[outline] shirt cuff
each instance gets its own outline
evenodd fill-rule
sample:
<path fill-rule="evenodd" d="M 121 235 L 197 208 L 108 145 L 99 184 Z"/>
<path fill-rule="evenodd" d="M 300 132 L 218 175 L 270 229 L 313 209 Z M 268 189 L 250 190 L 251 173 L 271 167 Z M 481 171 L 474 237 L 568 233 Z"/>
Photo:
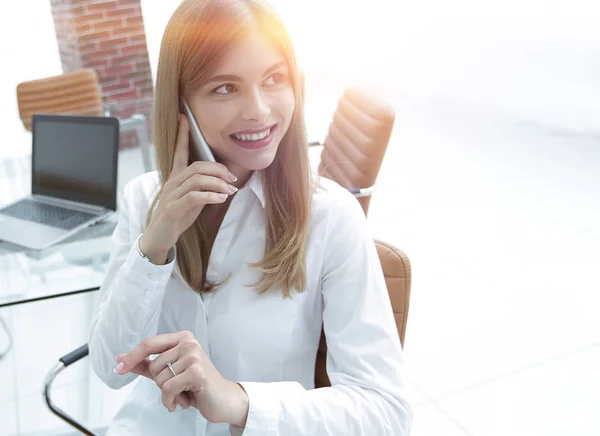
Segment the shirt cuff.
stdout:
<path fill-rule="evenodd" d="M 174 260 L 176 256 L 174 246 L 169 251 L 167 257 L 170 261 L 164 265 L 156 265 L 152 263 L 146 258 L 141 257 L 138 251 L 136 243 L 134 243 L 131 248 L 122 270 L 124 279 L 133 282 L 146 288 L 163 288 L 166 284 L 171 275 L 175 264 Z"/>
<path fill-rule="evenodd" d="M 249 406 L 248 415 L 245 427 L 242 434 L 244 436 L 274 436 L 278 434 L 278 424 L 280 412 L 280 407 L 279 398 L 268 383 L 252 382 L 239 382 L 247 393 L 249 400 Z"/>

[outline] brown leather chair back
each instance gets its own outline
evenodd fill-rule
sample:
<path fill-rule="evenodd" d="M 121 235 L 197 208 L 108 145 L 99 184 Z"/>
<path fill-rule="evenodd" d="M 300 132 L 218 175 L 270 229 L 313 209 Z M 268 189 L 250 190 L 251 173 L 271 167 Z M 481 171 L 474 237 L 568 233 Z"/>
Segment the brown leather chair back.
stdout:
<path fill-rule="evenodd" d="M 93 69 L 85 69 L 52 77 L 20 83 L 17 87 L 17 97 L 20 117 L 25 128 L 31 132 L 32 115 L 40 113 L 51 114 L 69 114 L 103 116 L 104 112 L 103 101 L 97 75 Z"/>
<path fill-rule="evenodd" d="M 374 185 L 391 135 L 395 117 L 393 109 L 388 103 L 373 98 L 371 94 L 357 88 L 348 88 L 341 97 L 328 133 L 326 137 L 319 167 L 319 174 L 336 181 L 340 185 L 348 189 L 357 188 L 367 188 Z M 358 199 L 366 215 L 371 197 L 367 196 Z"/>
<path fill-rule="evenodd" d="M 331 179 L 347 189 L 358 188 L 368 188 L 374 185 L 390 138 L 395 118 L 393 109 L 385 102 L 376 100 L 368 93 L 356 88 L 349 88 L 344 93 L 338 104 L 329 132 L 325 140 L 318 173 Z M 389 244 L 375 240 L 377 250 L 384 274 L 401 343 L 404 341 L 409 305 L 411 278 L 410 260 L 403 252 Z M 331 386 L 326 369 L 327 346 L 324 332 L 322 331 L 315 367 L 315 387 Z M 357 198 L 367 215 L 370 197 Z"/>
<path fill-rule="evenodd" d="M 410 262 L 407 256 L 400 250 L 387 243 L 379 241 L 375 241 L 379 257 L 382 267 L 400 339 L 402 344 L 404 342 L 409 306 L 411 279 L 411 275 Z M 325 336 L 323 330 L 322 332 L 316 361 L 315 372 L 315 388 L 331 386 L 326 369 L 327 346 Z"/>

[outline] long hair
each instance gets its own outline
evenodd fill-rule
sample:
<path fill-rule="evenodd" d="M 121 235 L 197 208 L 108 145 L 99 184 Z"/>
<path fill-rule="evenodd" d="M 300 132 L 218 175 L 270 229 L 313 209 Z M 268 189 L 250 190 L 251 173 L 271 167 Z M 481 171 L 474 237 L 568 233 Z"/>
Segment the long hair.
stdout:
<path fill-rule="evenodd" d="M 306 288 L 305 246 L 310 216 L 311 180 L 304 115 L 303 86 L 290 37 L 278 16 L 268 3 L 261 0 L 185 0 L 177 9 L 167 25 L 161 44 L 152 121 L 152 134 L 156 152 L 157 165 L 160 176 L 160 187 L 148 211 L 146 226 L 150 223 L 153 211 L 172 168 L 178 127 L 178 115 L 182 96 L 198 88 L 210 75 L 225 53 L 252 30 L 257 30 L 274 42 L 281 52 L 288 66 L 295 99 L 295 108 L 289 128 L 282 139 L 273 163 L 261 172 L 267 221 L 265 254 L 262 261 L 250 265 L 262 271 L 261 279 L 252 285 L 261 293 L 275 286 L 280 286 L 285 297 L 291 297 L 293 291 L 301 292 Z M 216 285 L 207 281 L 206 274 L 210 254 L 205 230 L 198 218 L 177 240 L 177 264 L 184 280 L 196 292 L 210 292 Z M 190 164 L 193 156 L 190 152 Z"/>

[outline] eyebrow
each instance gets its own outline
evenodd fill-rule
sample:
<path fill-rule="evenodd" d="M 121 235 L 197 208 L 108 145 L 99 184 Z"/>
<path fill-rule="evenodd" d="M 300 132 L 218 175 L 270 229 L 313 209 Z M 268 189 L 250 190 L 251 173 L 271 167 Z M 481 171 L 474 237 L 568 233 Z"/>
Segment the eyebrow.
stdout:
<path fill-rule="evenodd" d="M 224 75 L 220 75 L 214 76 L 207 81 L 206 84 L 217 82 L 228 82 L 226 81 L 235 82 L 243 82 L 243 80 L 240 76 L 226 74 Z M 279 61 L 271 66 L 265 71 L 264 76 L 268 75 L 281 67 L 286 65 L 285 61 Z"/>

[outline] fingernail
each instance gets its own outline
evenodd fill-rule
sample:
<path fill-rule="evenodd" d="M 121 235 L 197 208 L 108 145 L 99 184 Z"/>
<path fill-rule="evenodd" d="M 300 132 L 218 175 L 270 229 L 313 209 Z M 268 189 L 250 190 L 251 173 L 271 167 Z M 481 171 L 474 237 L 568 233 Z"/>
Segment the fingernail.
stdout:
<path fill-rule="evenodd" d="M 226 194 L 218 194 L 218 199 L 222 201 L 225 201 L 227 199 L 228 195 Z"/>
<path fill-rule="evenodd" d="M 118 364 L 113 370 L 115 373 L 119 373 L 124 367 L 124 363 L 122 362 Z"/>
<path fill-rule="evenodd" d="M 229 187 L 232 193 L 234 193 L 238 191 L 238 188 L 232 185 L 229 185 Z"/>
<path fill-rule="evenodd" d="M 234 182 L 238 180 L 237 177 L 230 172 L 229 172 L 228 176 L 231 181 Z"/>

